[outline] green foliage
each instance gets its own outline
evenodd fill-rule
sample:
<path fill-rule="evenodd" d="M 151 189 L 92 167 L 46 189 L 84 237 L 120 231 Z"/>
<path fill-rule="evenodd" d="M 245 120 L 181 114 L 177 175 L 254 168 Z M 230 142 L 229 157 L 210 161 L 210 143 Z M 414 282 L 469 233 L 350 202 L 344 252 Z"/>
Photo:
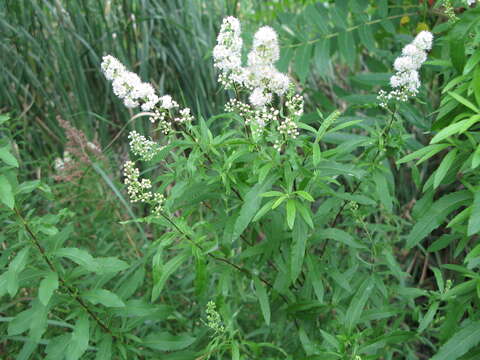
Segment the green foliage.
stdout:
<path fill-rule="evenodd" d="M 117 5 L 86 0 L 77 2 L 47 1 L 0 5 L 2 35 L 6 70 L 2 75 L 2 96 L 14 115 L 0 115 L 0 357 L 7 359 L 355 359 L 476 359 L 480 354 L 479 300 L 480 164 L 480 7 L 458 12 L 458 20 L 445 22 L 442 7 L 411 1 L 268 1 L 186 2 L 132 1 Z M 299 79 L 296 89 L 307 99 L 306 113 L 298 120 L 299 136 L 286 139 L 280 149 L 273 148 L 277 128 L 269 124 L 265 138 L 255 136 L 239 114 L 217 113 L 225 96 L 218 88 L 208 57 L 223 13 L 239 15 L 248 34 L 267 20 L 278 30 L 283 48 L 278 67 Z M 48 109 L 37 125 L 61 139 L 54 117 L 77 115 L 75 123 L 92 140 L 98 136 L 103 144 L 115 143 L 119 131 L 132 126 L 165 147 L 149 161 L 135 160 L 142 178 L 151 179 L 152 187 L 167 198 L 158 215 L 147 205 L 128 202 L 117 159 L 126 159 L 123 145 L 114 148 L 120 156 L 92 157 L 78 164 L 79 177 L 60 177 L 48 158 L 31 162 L 31 149 L 48 150 L 52 145 L 38 145 L 43 137 L 22 122 L 21 108 L 32 101 L 31 119 Z M 103 51 L 113 52 L 163 93 L 168 92 L 196 108 L 194 122 L 175 126 L 171 135 L 163 136 L 141 116 L 125 122 L 129 115 L 117 100 L 109 99 L 106 82 L 101 78 L 99 64 Z M 388 82 L 394 58 L 419 29 L 433 27 L 436 42 L 421 76 L 423 86 L 416 100 L 381 109 L 374 97 Z M 275 104 L 286 114 L 282 98 Z M 243 93 L 225 95 L 245 100 Z"/>

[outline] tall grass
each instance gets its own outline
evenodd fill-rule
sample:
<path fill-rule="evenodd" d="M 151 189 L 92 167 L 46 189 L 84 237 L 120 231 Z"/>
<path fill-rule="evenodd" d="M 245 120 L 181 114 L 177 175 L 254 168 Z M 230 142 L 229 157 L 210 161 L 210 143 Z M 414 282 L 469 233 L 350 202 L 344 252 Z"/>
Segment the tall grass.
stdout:
<path fill-rule="evenodd" d="M 83 0 L 73 1 L 51 0 L 4 1 L 0 6 L 0 60 L 2 67 L 0 74 L 0 111 L 11 112 L 20 118 L 20 123 L 27 137 L 28 150 L 36 156 L 46 155 L 59 148 L 63 135 L 57 124 L 57 115 L 67 119 L 91 136 L 98 136 L 101 144 L 109 143 L 126 123 L 129 115 L 126 109 L 110 93 L 109 87 L 99 71 L 102 55 L 110 53 L 117 57 L 145 80 L 153 82 L 161 93 L 170 93 L 190 106 L 195 113 L 211 114 L 222 102 L 223 93 L 219 92 L 211 63 L 210 54 L 222 16 L 233 11 L 236 1 L 216 0 L 187 1 L 179 0 L 141 0 L 117 1 Z"/>

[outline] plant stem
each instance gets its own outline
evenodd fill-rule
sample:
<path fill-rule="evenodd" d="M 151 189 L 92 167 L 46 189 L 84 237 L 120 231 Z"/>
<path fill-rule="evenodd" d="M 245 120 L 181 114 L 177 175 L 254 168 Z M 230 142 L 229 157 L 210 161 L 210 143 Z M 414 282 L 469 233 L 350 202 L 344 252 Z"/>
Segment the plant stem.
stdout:
<path fill-rule="evenodd" d="M 391 129 L 395 116 L 397 109 L 395 106 L 395 111 L 391 112 L 391 116 L 386 128 L 384 128 L 380 134 L 380 138 L 385 137 L 385 139 L 388 139 L 389 133 Z M 333 228 L 337 225 L 341 215 L 343 212 L 347 204 L 347 201 L 343 201 L 343 202 L 333 221 L 329 227 Z M 325 239 L 320 250 L 320 258 L 322 258 L 325 253 L 326 247 L 329 239 Z M 356 183 L 351 193 L 351 195 L 355 194 L 358 190 L 361 184 L 361 180 L 360 182 Z M 380 148 L 371 163 L 375 163 L 381 154 Z"/>
<path fill-rule="evenodd" d="M 160 215 L 169 223 L 174 227 L 176 231 L 182 235 L 190 242 L 201 251 L 204 252 L 203 247 L 192 239 L 191 236 L 186 233 L 168 216 L 162 212 Z M 236 270 L 245 274 L 251 279 L 252 275 L 250 271 L 240 266 L 235 264 L 229 260 L 225 258 L 210 253 L 205 254 L 218 262 L 222 262 L 236 269 Z M 262 277 L 263 276 L 258 275 L 259 280 L 265 284 L 265 285 L 271 289 L 273 289 L 273 285 L 269 281 Z M 279 293 L 280 296 L 286 304 L 288 304 L 288 300 L 283 294 Z"/>
<path fill-rule="evenodd" d="M 40 253 L 42 257 L 47 264 L 51 271 L 57 274 L 59 281 L 73 299 L 79 303 L 79 304 L 94 320 L 104 331 L 110 334 L 113 338 L 117 338 L 112 331 L 108 328 L 106 324 L 97 317 L 78 294 L 78 290 L 72 286 L 66 283 L 65 279 L 62 278 L 56 269 L 54 265 L 47 255 L 44 248 L 41 245 L 38 239 L 34 233 L 31 229 L 26 221 L 17 208 L 15 208 L 16 215 L 20 218 L 25 229 L 30 236 L 33 243 Z"/>
<path fill-rule="evenodd" d="M 379 19 L 374 20 L 360 24 L 347 28 L 343 31 L 341 31 L 325 35 L 319 38 L 310 40 L 305 42 L 284 46 L 284 48 L 294 48 L 299 47 L 303 45 L 310 45 L 322 40 L 332 38 L 338 36 L 344 32 L 350 32 L 359 28 L 362 26 L 375 24 L 380 23 L 387 20 L 392 20 L 397 18 L 401 18 L 406 16 L 410 16 L 417 15 L 416 13 L 407 13 L 399 15 L 393 15 L 385 18 Z"/>
<path fill-rule="evenodd" d="M 213 161 L 207 152 L 203 151 L 203 150 L 198 142 L 195 137 L 191 134 L 189 130 L 185 127 L 185 130 L 183 131 L 182 132 L 194 141 L 196 145 L 200 148 L 202 152 L 210 163 L 213 164 Z M 235 194 L 240 201 L 243 201 L 243 198 L 239 192 L 235 188 L 231 187 L 230 188 Z"/>

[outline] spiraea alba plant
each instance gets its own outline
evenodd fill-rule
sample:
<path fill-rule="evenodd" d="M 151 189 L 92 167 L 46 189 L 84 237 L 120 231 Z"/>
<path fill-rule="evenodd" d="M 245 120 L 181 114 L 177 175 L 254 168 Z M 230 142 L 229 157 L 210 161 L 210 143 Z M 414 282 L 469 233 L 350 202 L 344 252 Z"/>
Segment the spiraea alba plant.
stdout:
<path fill-rule="evenodd" d="M 480 196 L 472 197 L 479 156 L 468 162 L 461 152 L 473 144 L 477 135 L 469 129 L 478 121 L 478 108 L 462 96 L 469 96 L 463 80 L 474 86 L 477 76 L 473 59 L 452 80 L 450 99 L 442 105 L 443 117 L 454 103 L 462 120 L 445 127 L 426 148 L 405 156 L 404 143 L 410 140 L 404 118 L 417 98 L 424 94 L 420 73 L 433 46 L 433 35 L 427 31 L 401 38 L 398 57 L 391 66 L 390 90 L 380 91 L 377 106 L 358 107 L 325 115 L 304 107 L 301 86 L 277 65 L 281 54 L 276 31 L 266 25 L 253 34 L 252 43 L 245 46 L 239 21 L 233 17 L 224 18 L 212 55 L 220 86 L 230 96 L 223 113 L 205 119 L 168 94 L 162 94 L 110 54 L 104 57 L 100 68 L 117 96 L 133 114 L 129 136 L 130 158 L 123 164 L 122 179 L 133 210 L 95 159 L 103 154 L 83 136 L 76 158 L 82 158 L 83 149 L 97 155 L 84 162 L 103 178 L 131 217 L 117 226 L 132 226 L 138 234 L 138 245 L 129 236 L 135 251 L 123 252 L 125 244 L 98 244 L 95 236 L 90 243 L 90 253 L 75 241 L 75 215 L 64 209 L 56 215 L 37 215 L 26 200 L 35 189 L 51 194 L 39 181 L 20 182 L 14 148 L 0 137 L 1 215 L 8 220 L 7 233 L 18 234 L 18 241 L 1 254 L 0 295 L 16 300 L 0 305 L 0 320 L 9 336 L 1 345 L 22 342 L 13 355 L 20 359 L 35 356 L 49 360 L 66 359 L 231 359 L 344 360 L 405 359 L 455 360 L 477 346 L 480 328 L 474 310 L 477 303 L 478 276 L 473 270 L 478 262 L 478 247 L 471 251 L 466 267 L 450 266 L 470 280 L 457 286 L 436 267 L 431 268 L 439 287 L 428 291 L 411 283 L 413 264 L 424 250 L 419 242 L 438 226 L 438 215 L 466 207 L 451 221 L 459 228 L 478 207 Z M 456 148 L 449 167 L 457 157 L 473 168 L 462 189 L 456 189 L 454 205 L 447 203 L 451 194 L 434 201 L 434 190 L 449 183 L 451 176 L 439 168 L 424 187 L 431 190 L 412 208 L 413 217 L 422 214 L 421 220 L 412 227 L 410 207 L 403 207 L 396 195 L 398 165 L 420 156 L 427 158 L 453 144 Z M 467 229 L 470 235 L 479 233 L 479 221 L 472 220 Z M 418 254 L 407 264 L 408 249 L 418 245 Z M 468 315 L 457 311 L 465 302 L 471 303 Z M 21 302 L 30 302 L 18 314 L 10 315 Z M 56 166 L 61 170 L 72 160 L 66 156 Z M 102 250 L 110 255 L 98 257 L 93 251 Z M 0 127 L 7 120 L 0 116 Z"/>
<path fill-rule="evenodd" d="M 114 92 L 129 107 L 143 110 L 133 118 L 137 122 L 147 118 L 153 126 L 150 138 L 133 130 L 129 135 L 132 158 L 124 166 L 125 183 L 131 202 L 145 203 L 148 215 L 143 219 L 161 232 L 147 250 L 152 287 L 139 295 L 150 303 L 165 302 L 181 311 L 188 304 L 190 316 L 203 317 L 207 307 L 208 329 L 192 329 L 182 325 L 166 324 L 173 342 L 178 341 L 178 346 L 170 349 L 146 341 L 144 345 L 153 349 L 178 351 L 172 358 L 227 359 L 377 359 L 397 353 L 407 359 L 422 340 L 413 332 L 423 314 L 392 310 L 409 308 L 413 302 L 411 292 L 389 292 L 386 285 L 405 286 L 405 277 L 391 253 L 401 239 L 398 233 L 384 238 L 386 228 L 392 228 L 399 219 L 395 216 L 389 160 L 386 150 L 404 131 L 396 114 L 397 103 L 416 95 L 420 86 L 419 70 L 432 46 L 433 35 L 424 30 L 405 48 L 393 66 L 397 72 L 391 79 L 392 91 L 379 93 L 380 105 L 387 110 L 384 129 L 370 133 L 374 140 L 362 137 L 338 146 L 331 146 L 361 120 L 342 116 L 338 110 L 324 118 L 319 112 L 303 122 L 304 100 L 293 80 L 275 67 L 280 55 L 277 32 L 269 26 L 262 27 L 254 34 L 251 48 L 243 62 L 243 42 L 240 22 L 233 16 L 223 20 L 213 53 L 213 64 L 218 71 L 219 84 L 231 95 L 223 113 L 207 119 L 180 106 L 170 95 L 156 94 L 152 85 L 145 83 L 112 56 L 103 57 L 102 69 Z M 140 332 L 153 341 L 160 325 L 146 323 Z M 171 289 L 181 290 L 172 298 Z M 387 327 L 392 320 L 399 326 Z"/>

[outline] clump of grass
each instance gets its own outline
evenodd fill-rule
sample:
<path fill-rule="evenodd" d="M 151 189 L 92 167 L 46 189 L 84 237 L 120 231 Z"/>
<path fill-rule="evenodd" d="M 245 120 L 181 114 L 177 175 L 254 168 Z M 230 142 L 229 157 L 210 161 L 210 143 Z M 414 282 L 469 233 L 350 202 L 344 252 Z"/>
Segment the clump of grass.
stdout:
<path fill-rule="evenodd" d="M 11 112 L 21 120 L 21 125 L 27 131 L 29 151 L 39 157 L 61 147 L 62 131 L 56 120 L 57 116 L 71 119 L 72 125 L 82 130 L 90 138 L 97 133 L 101 144 L 106 144 L 116 135 L 127 121 L 129 114 L 113 96 L 104 96 L 110 91 L 107 83 L 97 71 L 103 54 L 112 53 L 144 78 L 148 78 L 162 92 L 167 92 L 191 105 L 195 113 L 210 114 L 223 103 L 223 94 L 218 92 L 214 71 L 211 66 L 210 53 L 214 43 L 217 29 L 216 19 L 221 19 L 227 8 L 228 1 L 211 1 L 187 2 L 178 0 L 166 2 L 159 0 L 119 2 L 87 0 L 69 2 L 49 1 L 7 2 L 0 6 L 0 60 L 4 66 L 0 76 L 0 109 Z"/>

